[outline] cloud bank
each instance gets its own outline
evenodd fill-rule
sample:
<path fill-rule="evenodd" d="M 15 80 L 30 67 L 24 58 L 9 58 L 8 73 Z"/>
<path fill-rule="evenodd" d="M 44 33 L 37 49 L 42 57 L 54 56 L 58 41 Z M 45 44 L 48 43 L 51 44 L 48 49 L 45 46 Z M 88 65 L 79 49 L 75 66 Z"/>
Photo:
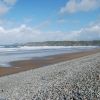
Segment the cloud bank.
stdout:
<path fill-rule="evenodd" d="M 44 32 L 40 30 L 36 29 L 33 28 L 25 25 L 22 25 L 16 28 L 10 29 L 6 29 L 2 27 L 0 27 L 0 44 L 4 44 L 17 43 L 25 42 L 36 41 L 43 41 L 58 40 L 93 40 L 100 39 L 100 23 L 96 25 L 92 25 L 85 28 L 79 29 L 81 30 L 76 30 L 68 32 L 57 31 L 53 32 Z"/>
<path fill-rule="evenodd" d="M 60 9 L 60 13 L 63 13 L 61 14 L 66 13 L 70 13 L 83 12 L 87 12 L 93 10 L 94 10 L 100 7 L 100 0 L 69 0 L 66 4 L 65 6 Z"/>

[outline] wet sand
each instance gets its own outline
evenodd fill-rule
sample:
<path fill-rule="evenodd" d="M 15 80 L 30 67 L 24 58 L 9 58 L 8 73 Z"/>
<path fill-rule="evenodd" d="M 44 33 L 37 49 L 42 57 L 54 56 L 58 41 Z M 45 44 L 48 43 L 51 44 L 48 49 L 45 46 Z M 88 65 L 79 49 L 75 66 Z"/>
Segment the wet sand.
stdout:
<path fill-rule="evenodd" d="M 37 68 L 52 64 L 54 64 L 60 62 L 69 60 L 82 57 L 97 53 L 98 52 L 100 52 L 100 49 L 96 49 L 94 50 L 82 52 L 72 53 L 67 53 L 56 55 L 44 57 L 29 59 L 31 60 L 26 60 L 16 61 L 10 62 L 11 66 L 12 67 L 0 67 L 0 76 L 2 76 L 16 73 L 28 70 Z"/>

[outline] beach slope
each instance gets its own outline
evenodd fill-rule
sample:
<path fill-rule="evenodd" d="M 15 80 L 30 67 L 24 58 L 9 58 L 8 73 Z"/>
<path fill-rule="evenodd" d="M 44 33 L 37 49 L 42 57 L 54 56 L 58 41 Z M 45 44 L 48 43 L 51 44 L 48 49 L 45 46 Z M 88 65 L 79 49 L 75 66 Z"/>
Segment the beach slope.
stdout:
<path fill-rule="evenodd" d="M 95 53 L 97 54 L 90 55 L 83 57 L 75 59 L 68 61 L 61 62 L 56 64 L 50 65 L 36 69 L 31 70 L 14 74 L 12 75 L 4 76 L 0 78 L 0 100 L 100 100 L 100 53 Z"/>

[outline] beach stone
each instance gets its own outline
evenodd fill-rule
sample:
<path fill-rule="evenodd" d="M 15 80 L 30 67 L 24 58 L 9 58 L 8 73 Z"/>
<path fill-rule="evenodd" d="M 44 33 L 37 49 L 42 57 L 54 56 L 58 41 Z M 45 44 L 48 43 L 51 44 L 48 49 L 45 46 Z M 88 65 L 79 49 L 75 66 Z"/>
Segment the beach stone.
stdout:
<path fill-rule="evenodd" d="M 0 100 L 9 100 L 3 97 L 0 97 Z"/>

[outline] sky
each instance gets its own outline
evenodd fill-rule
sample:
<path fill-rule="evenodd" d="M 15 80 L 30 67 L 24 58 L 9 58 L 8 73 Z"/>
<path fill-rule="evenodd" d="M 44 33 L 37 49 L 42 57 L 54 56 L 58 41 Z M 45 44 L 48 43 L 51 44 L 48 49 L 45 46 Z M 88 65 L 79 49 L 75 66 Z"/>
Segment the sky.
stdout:
<path fill-rule="evenodd" d="M 100 0 L 0 0 L 0 44 L 9 44 L 18 43 L 33 42 L 50 41 L 77 40 L 100 40 Z"/>

